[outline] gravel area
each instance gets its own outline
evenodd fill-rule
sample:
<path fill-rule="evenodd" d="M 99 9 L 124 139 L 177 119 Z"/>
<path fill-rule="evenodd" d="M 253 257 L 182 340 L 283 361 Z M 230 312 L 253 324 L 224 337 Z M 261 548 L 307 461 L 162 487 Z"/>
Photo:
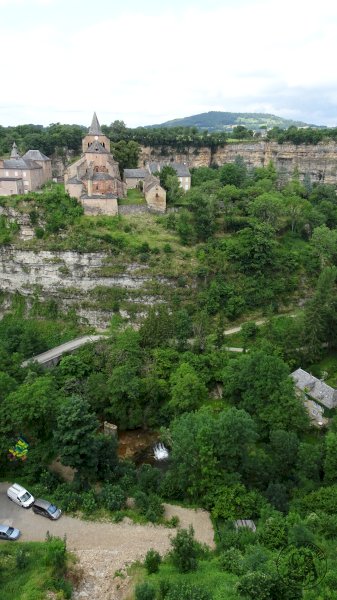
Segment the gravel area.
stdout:
<path fill-rule="evenodd" d="M 9 500 L 5 492 L 10 484 L 0 483 L 0 523 L 17 526 L 22 532 L 21 541 L 44 541 L 47 532 L 62 537 L 66 535 L 68 548 L 78 556 L 80 568 L 83 574 L 81 581 L 73 596 L 74 600 L 84 599 L 97 600 L 120 600 L 126 597 L 130 582 L 125 572 L 125 567 L 137 560 L 141 560 L 151 547 L 164 555 L 170 547 L 170 536 L 175 535 L 175 530 L 153 525 L 136 525 L 126 519 L 119 524 L 92 522 L 74 518 L 63 515 L 58 521 L 53 522 L 20 507 Z M 191 524 L 194 528 L 196 539 L 213 547 L 213 529 L 209 515 L 206 511 L 187 509 L 176 506 L 165 504 L 165 517 L 170 518 L 174 515 L 179 516 L 180 526 L 186 528 Z M 115 576 L 116 571 L 122 572 L 124 576 Z"/>

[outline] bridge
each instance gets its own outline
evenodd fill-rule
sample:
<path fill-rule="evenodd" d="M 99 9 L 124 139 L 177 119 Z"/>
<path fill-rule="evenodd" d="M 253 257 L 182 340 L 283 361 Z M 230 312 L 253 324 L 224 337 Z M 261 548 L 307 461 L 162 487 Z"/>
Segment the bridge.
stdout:
<path fill-rule="evenodd" d="M 27 367 L 30 363 L 34 362 L 39 364 L 45 367 L 50 367 L 56 365 L 60 360 L 63 354 L 75 351 L 82 346 L 88 343 L 92 343 L 97 341 L 103 338 L 107 339 L 107 335 L 101 334 L 99 335 L 87 335 L 80 338 L 75 339 L 53 348 L 45 352 L 30 358 L 24 361 L 21 365 L 21 367 Z"/>

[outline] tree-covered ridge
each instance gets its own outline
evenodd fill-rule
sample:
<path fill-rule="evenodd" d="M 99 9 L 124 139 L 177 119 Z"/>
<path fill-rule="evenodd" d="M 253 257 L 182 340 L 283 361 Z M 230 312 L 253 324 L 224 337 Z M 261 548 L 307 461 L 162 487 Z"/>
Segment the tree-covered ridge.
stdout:
<path fill-rule="evenodd" d="M 234 112 L 211 111 L 183 118 L 174 119 L 161 124 L 154 125 L 149 127 L 154 128 L 175 127 L 195 127 L 201 130 L 207 130 L 211 132 L 220 131 L 231 131 L 233 127 L 240 125 L 244 126 L 254 131 L 258 131 L 262 128 L 269 128 L 278 126 L 283 129 L 287 129 L 291 126 L 300 127 L 307 126 L 304 122 L 287 119 L 267 113 L 246 113 Z"/>

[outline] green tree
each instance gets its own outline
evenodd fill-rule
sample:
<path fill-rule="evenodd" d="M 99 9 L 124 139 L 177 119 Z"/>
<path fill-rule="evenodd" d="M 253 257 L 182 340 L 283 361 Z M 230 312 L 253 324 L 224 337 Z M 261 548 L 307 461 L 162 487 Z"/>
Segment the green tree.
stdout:
<path fill-rule="evenodd" d="M 170 556 L 175 567 L 182 573 L 186 573 L 197 569 L 197 557 L 198 551 L 196 542 L 194 538 L 194 531 L 191 525 L 188 530 L 184 529 L 179 529 L 175 537 L 171 539 L 171 544 L 172 548 Z"/>
<path fill-rule="evenodd" d="M 307 417 L 303 404 L 295 394 L 293 383 L 289 376 L 289 368 L 279 357 L 261 350 L 255 350 L 232 361 L 225 369 L 223 374 L 224 390 L 224 395 L 236 405 L 254 416 L 261 432 L 264 437 L 271 429 L 289 429 L 293 431 L 300 431 L 307 425 Z"/>
<path fill-rule="evenodd" d="M 197 409 L 205 402 L 208 396 L 207 388 L 194 369 L 189 363 L 181 363 L 177 370 L 172 374 L 170 379 L 171 391 L 171 399 L 169 403 L 174 413 L 177 414 Z"/>
<path fill-rule="evenodd" d="M 325 440 L 326 444 L 326 451 L 324 463 L 324 469 L 325 479 L 326 483 L 331 484 L 337 482 L 337 434 L 330 431 L 326 436 Z"/>
<path fill-rule="evenodd" d="M 90 412 L 90 408 L 88 403 L 85 399 L 78 396 L 71 396 L 60 408 L 57 419 L 57 423 L 54 435 L 54 446 L 59 452 L 62 463 L 77 470 L 77 474 L 80 480 L 94 479 L 96 474 L 98 459 L 98 447 L 96 433 L 98 426 L 98 422 L 94 414 Z"/>

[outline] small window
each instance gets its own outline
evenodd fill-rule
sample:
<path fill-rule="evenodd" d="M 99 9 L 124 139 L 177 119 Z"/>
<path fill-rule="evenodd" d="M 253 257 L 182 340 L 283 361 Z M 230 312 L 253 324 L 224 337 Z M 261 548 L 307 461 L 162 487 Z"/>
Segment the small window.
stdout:
<path fill-rule="evenodd" d="M 26 177 L 26 172 L 24 170 L 23 175 L 23 177 Z"/>

